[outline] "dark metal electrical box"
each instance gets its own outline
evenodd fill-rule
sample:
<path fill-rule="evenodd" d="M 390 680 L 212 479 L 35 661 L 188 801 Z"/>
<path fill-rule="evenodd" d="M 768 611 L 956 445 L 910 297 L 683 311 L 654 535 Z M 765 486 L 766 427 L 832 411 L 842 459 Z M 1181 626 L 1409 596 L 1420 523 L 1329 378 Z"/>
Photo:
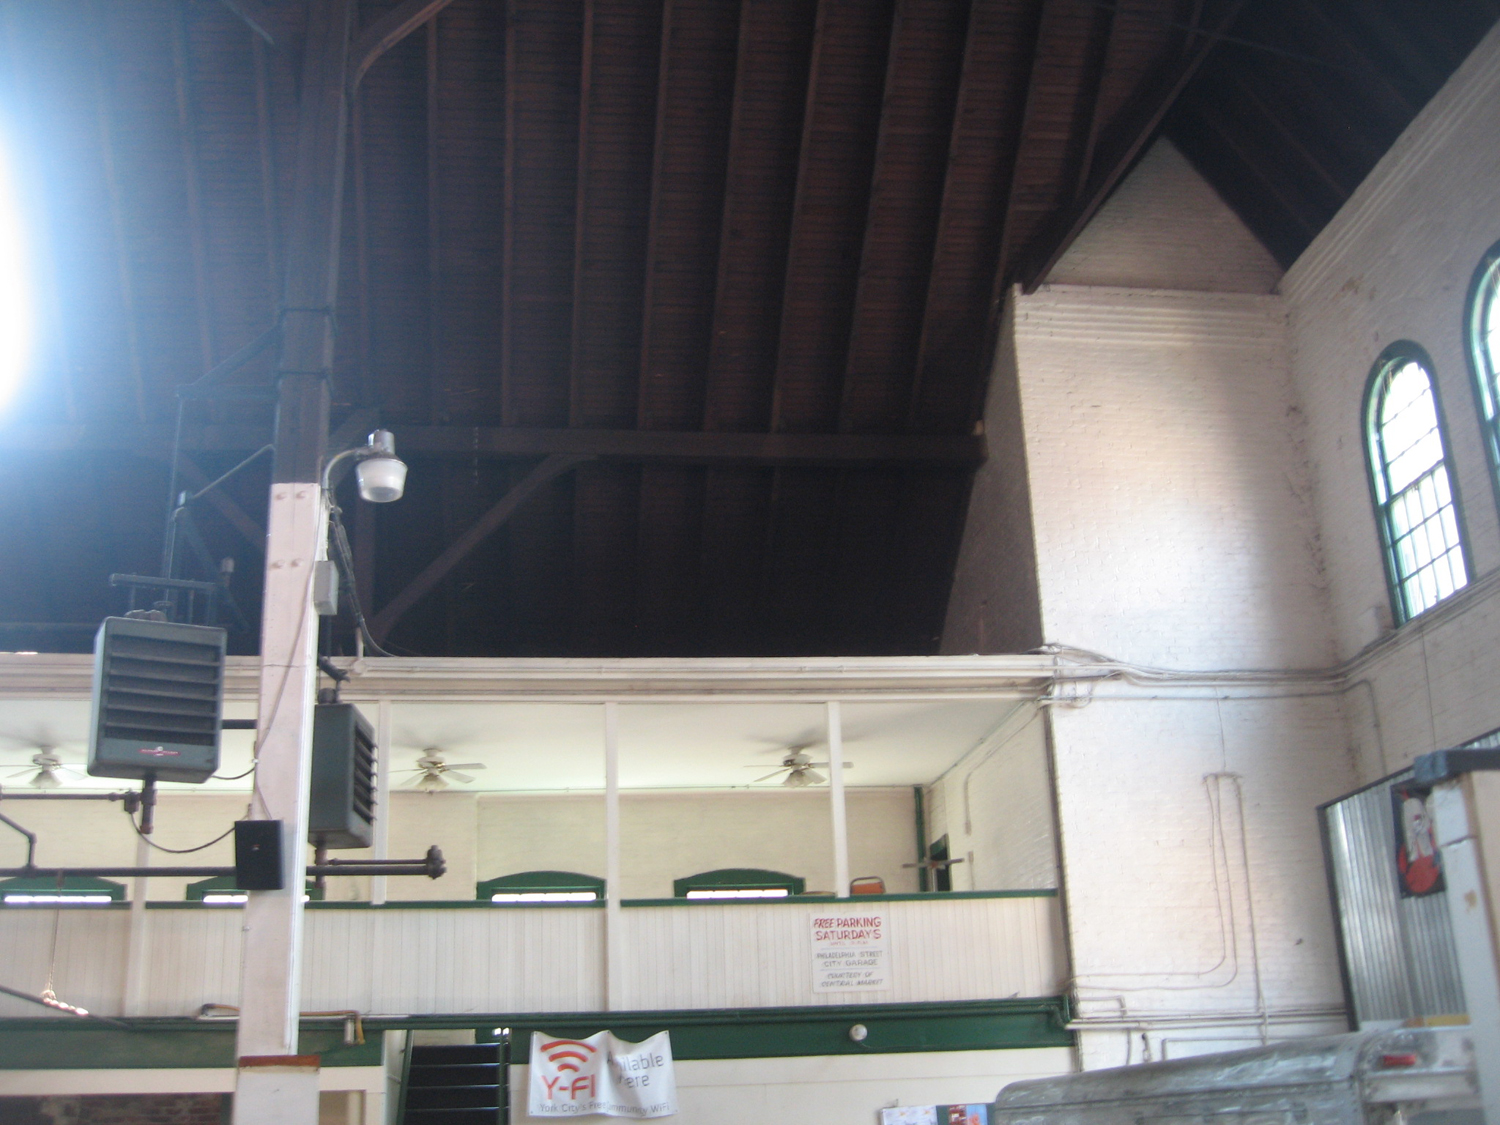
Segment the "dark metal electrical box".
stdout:
<path fill-rule="evenodd" d="M 367 848 L 373 843 L 376 755 L 372 728 L 352 704 L 320 704 L 315 708 L 309 822 L 309 842 L 333 849 Z"/>
<path fill-rule="evenodd" d="M 280 890 L 285 886 L 282 865 L 282 837 L 284 822 L 277 820 L 243 820 L 235 823 L 235 887 L 241 890 Z"/>
<path fill-rule="evenodd" d="M 139 779 L 154 775 L 157 780 L 202 783 L 218 769 L 227 631 L 221 628 L 125 618 L 106 618 L 96 636 L 92 715 L 87 770 L 91 776 Z"/>

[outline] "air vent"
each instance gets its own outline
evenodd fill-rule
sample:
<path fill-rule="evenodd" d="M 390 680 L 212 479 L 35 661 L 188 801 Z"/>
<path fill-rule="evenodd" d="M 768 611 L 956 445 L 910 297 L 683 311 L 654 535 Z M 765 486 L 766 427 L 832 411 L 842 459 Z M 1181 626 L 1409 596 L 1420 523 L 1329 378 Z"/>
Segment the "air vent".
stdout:
<path fill-rule="evenodd" d="M 315 709 L 309 823 L 309 842 L 334 849 L 366 848 L 373 842 L 377 753 L 371 726 L 351 704 L 321 704 Z"/>
<path fill-rule="evenodd" d="M 202 782 L 218 769 L 226 632 L 219 628 L 122 618 L 107 618 L 96 636 L 93 714 L 87 771 L 94 776 L 192 782 Z"/>

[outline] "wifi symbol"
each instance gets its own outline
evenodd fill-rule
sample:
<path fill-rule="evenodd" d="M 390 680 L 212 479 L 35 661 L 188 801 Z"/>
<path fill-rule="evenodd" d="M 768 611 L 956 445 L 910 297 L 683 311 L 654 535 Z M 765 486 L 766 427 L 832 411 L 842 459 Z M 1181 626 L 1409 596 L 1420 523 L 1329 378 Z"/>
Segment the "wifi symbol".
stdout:
<path fill-rule="evenodd" d="M 587 1043 L 571 1040 L 556 1040 L 542 1045 L 541 1050 L 548 1061 L 554 1064 L 555 1069 L 559 1072 L 571 1071 L 576 1072 L 580 1070 L 579 1064 L 589 1063 L 589 1055 L 596 1052 L 597 1048 Z"/>

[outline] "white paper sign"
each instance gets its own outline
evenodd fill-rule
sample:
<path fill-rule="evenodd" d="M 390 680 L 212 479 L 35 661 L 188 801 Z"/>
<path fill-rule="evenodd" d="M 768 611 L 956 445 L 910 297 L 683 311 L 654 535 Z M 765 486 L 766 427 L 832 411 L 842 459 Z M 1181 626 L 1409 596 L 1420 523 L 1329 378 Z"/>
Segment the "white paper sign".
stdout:
<path fill-rule="evenodd" d="M 882 909 L 873 909 L 856 912 L 816 915 L 810 919 L 813 975 L 814 992 L 880 991 L 889 989 L 889 917 Z"/>
<path fill-rule="evenodd" d="M 604 1030 L 580 1041 L 532 1032 L 528 1108 L 531 1117 L 570 1117 L 593 1114 L 642 1119 L 669 1116 L 677 1111 L 674 1074 L 669 1032 L 663 1031 L 639 1043 L 629 1043 Z"/>

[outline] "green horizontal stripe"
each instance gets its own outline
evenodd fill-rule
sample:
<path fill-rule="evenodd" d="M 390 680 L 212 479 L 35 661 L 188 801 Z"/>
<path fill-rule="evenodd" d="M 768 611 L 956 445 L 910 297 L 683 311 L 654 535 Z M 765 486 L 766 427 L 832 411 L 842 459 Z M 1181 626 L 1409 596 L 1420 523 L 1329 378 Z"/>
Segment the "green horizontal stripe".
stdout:
<path fill-rule="evenodd" d="M 644 907 L 667 906 L 691 908 L 722 905 L 850 904 L 901 901 L 934 901 L 1056 897 L 1057 890 L 1042 889 L 867 895 L 838 899 L 831 896 L 806 895 L 775 899 L 743 899 L 689 900 L 684 898 L 628 899 L 622 901 L 622 907 Z M 358 901 L 325 901 L 304 903 L 305 910 L 493 909 L 598 909 L 604 905 L 603 901 L 571 903 L 494 903 L 480 899 L 390 901 L 380 904 Z M 149 910 L 235 910 L 236 905 L 215 905 L 194 901 L 148 901 L 146 905 Z M 92 910 L 129 909 L 126 901 L 106 904 L 78 904 L 64 907 L 69 910 Z M 0 909 L 58 909 L 54 904 L 7 904 Z"/>
<path fill-rule="evenodd" d="M 234 1022 L 208 1026 L 193 1020 L 127 1020 L 130 1031 L 81 1019 L 0 1019 L 0 1070 L 234 1068 L 236 1063 Z M 301 1028 L 298 1053 L 319 1055 L 324 1067 L 373 1066 L 382 1064 L 382 1036 L 367 1026 L 365 1044 L 344 1046 L 342 1025 L 322 1023 Z"/>
<path fill-rule="evenodd" d="M 578 1039 L 606 1029 L 635 1042 L 662 1031 L 670 1031 L 675 1059 L 700 1060 L 1067 1047 L 1073 1044 L 1066 997 L 1039 998 L 956 1002 L 601 1013 L 473 1013 L 369 1018 L 364 1021 L 365 1045 L 344 1047 L 341 1028 L 323 1023 L 302 1026 L 299 1052 L 321 1054 L 323 1066 L 380 1065 L 380 1031 L 473 1029 L 479 1042 L 494 1042 L 496 1028 L 511 1028 L 514 1063 L 525 1063 L 531 1030 Z M 186 1019 L 128 1019 L 129 1031 L 81 1019 L 0 1019 L 0 1070 L 234 1067 L 234 1023 L 208 1024 Z M 855 1023 L 867 1028 L 867 1037 L 857 1044 L 848 1035 Z"/>

